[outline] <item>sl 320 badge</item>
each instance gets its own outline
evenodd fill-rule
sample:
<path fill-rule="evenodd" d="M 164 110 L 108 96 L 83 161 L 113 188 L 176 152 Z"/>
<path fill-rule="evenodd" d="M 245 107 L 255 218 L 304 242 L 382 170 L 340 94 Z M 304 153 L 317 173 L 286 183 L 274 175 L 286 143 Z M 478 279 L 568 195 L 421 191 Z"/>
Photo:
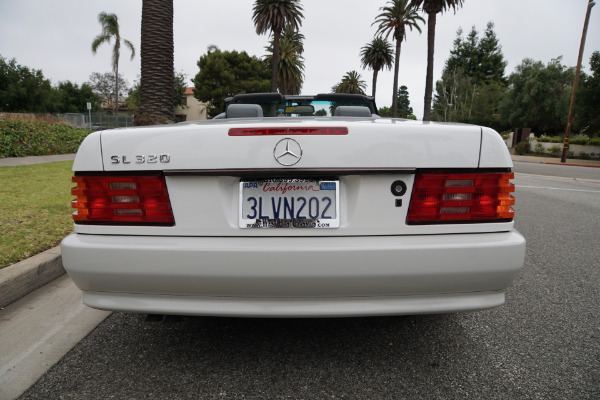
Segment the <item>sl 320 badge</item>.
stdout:
<path fill-rule="evenodd" d="M 120 156 L 116 155 L 112 155 L 110 158 L 112 164 L 130 164 L 133 162 L 137 164 L 141 164 L 148 163 L 146 164 L 161 163 L 170 163 L 170 154 L 149 154 L 147 155 L 134 155 L 131 159 L 126 155 Z"/>

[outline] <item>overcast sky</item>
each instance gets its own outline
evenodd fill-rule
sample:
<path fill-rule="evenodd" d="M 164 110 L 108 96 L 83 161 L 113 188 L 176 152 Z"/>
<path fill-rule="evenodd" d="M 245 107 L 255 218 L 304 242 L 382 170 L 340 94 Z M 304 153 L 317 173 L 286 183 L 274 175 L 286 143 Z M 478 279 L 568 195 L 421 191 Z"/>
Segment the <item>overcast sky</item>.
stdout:
<path fill-rule="evenodd" d="M 111 71 L 111 46 L 103 45 L 95 56 L 90 52 L 91 42 L 102 31 L 96 17 L 102 11 L 118 14 L 122 37 L 133 42 L 138 53 L 132 61 L 124 50 L 119 65 L 120 71 L 131 84 L 138 78 L 140 69 L 139 49 L 142 0 L 0 0 L 0 55 L 8 59 L 15 58 L 19 64 L 42 71 L 55 84 L 66 79 L 80 84 L 88 80 L 90 73 Z M 461 9 L 437 17 L 434 80 L 439 79 L 459 27 L 468 32 L 473 24 L 482 33 L 488 21 L 492 21 L 508 64 L 507 75 L 526 57 L 546 62 L 563 55 L 563 63 L 570 66 L 576 65 L 587 0 L 466 0 Z M 367 93 L 371 93 L 372 72 L 360 69 L 360 48 L 371 40 L 376 30 L 372 24 L 385 0 L 301 0 L 305 17 L 301 31 L 305 36 L 305 81 L 302 92 L 306 94 L 329 92 L 347 71 L 357 70 L 368 85 Z M 268 37 L 256 35 L 252 21 L 252 0 L 174 0 L 175 70 L 186 73 L 189 86 L 198 69 L 197 61 L 211 43 L 223 50 L 246 50 L 250 55 L 263 56 Z M 412 107 L 418 118 L 422 118 L 426 65 L 426 26 L 422 33 L 410 32 L 402 45 L 399 82 L 408 87 Z M 600 5 L 592 10 L 585 51 L 583 67 L 588 70 L 590 54 L 600 48 Z M 393 71 L 379 73 L 376 102 L 379 107 L 392 105 Z"/>

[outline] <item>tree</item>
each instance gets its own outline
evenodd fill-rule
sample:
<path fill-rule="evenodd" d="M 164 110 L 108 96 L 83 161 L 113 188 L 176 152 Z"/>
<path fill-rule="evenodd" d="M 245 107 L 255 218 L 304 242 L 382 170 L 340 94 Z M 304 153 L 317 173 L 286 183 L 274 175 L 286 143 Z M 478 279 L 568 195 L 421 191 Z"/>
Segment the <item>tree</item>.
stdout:
<path fill-rule="evenodd" d="M 376 94 L 376 87 L 378 72 L 384 68 L 391 69 L 394 56 L 394 52 L 389 42 L 380 36 L 374 38 L 371 42 L 362 47 L 360 55 L 363 69 L 373 69 L 372 95 L 374 98 Z"/>
<path fill-rule="evenodd" d="M 469 122 L 473 124 L 487 126 L 500 130 L 508 127 L 502 124 L 500 112 L 499 110 L 502 99 L 507 89 L 506 85 L 493 81 L 491 83 L 477 88 L 477 90 L 472 108 L 472 116 Z"/>
<path fill-rule="evenodd" d="M 577 92 L 575 108 L 574 113 L 575 117 L 574 122 L 574 128 L 581 133 L 584 133 L 590 136 L 600 136 L 600 113 L 597 111 L 600 110 L 600 51 L 594 51 L 590 59 L 590 67 L 592 74 L 583 76 Z"/>
<path fill-rule="evenodd" d="M 433 104 L 431 119 L 435 121 L 460 122 L 488 126 L 498 130 L 503 128 L 499 113 L 499 105 L 507 88 L 503 84 L 493 81 L 483 85 L 476 85 L 473 78 L 463 71 L 462 66 L 458 68 L 444 73 L 441 80 L 436 83 L 436 93 Z"/>
<path fill-rule="evenodd" d="M 114 37 L 115 43 L 113 47 L 112 68 L 116 78 L 118 75 L 118 66 L 120 55 L 121 39 L 118 18 L 115 14 L 108 14 L 102 11 L 98 16 L 98 21 L 102 27 L 102 33 L 95 37 L 91 45 L 92 53 L 96 54 L 98 47 L 104 43 L 109 43 Z M 115 78 L 115 100 L 114 105 L 115 123 L 117 127 L 118 115 L 118 107 L 119 79 Z M 131 50 L 131 59 L 133 59 L 135 52 L 134 46 L 129 40 L 123 39 L 124 44 Z"/>
<path fill-rule="evenodd" d="M 366 87 L 366 82 L 360 78 L 362 76 L 355 71 L 348 71 L 344 76 L 340 82 L 332 87 L 332 92 L 335 93 L 361 94 L 364 95 Z"/>
<path fill-rule="evenodd" d="M 391 108 L 386 106 L 381 108 L 378 111 L 378 115 L 383 118 L 391 118 Z M 413 114 L 411 113 L 402 118 L 410 119 L 415 120 L 418 118 Z"/>
<path fill-rule="evenodd" d="M 461 27 L 457 30 L 456 37 L 454 41 L 453 47 L 450 51 L 450 55 L 446 61 L 443 73 L 460 70 L 464 73 L 468 73 L 471 78 L 479 74 L 479 67 L 480 57 L 478 45 L 479 41 L 478 32 L 475 26 L 472 26 L 471 30 L 467 36 L 467 39 L 463 38 L 463 31 Z"/>
<path fill-rule="evenodd" d="M 123 93 L 127 93 L 129 89 L 129 83 L 125 80 L 121 74 L 119 74 L 119 81 L 117 85 L 115 82 L 115 77 L 111 72 L 101 73 L 95 72 L 91 74 L 87 83 L 92 89 L 95 94 L 100 98 L 100 102 L 110 109 L 115 109 L 114 100 L 118 98 Z M 123 92 L 116 94 L 114 91 L 118 86 Z"/>
<path fill-rule="evenodd" d="M 173 0 L 143 0 L 142 7 L 141 36 L 141 67 L 140 90 L 140 108 L 136 111 L 134 120 L 136 125 L 150 125 L 172 123 L 174 119 L 173 97 L 174 55 L 173 28 Z"/>
<path fill-rule="evenodd" d="M 487 25 L 483 38 L 479 41 L 479 51 L 481 55 L 479 71 L 477 78 L 480 83 L 483 79 L 486 82 L 495 82 L 504 85 L 507 83 L 505 75 L 505 70 L 507 63 L 502 53 L 502 48 L 493 29 L 494 29 L 494 24 L 490 21 Z"/>
<path fill-rule="evenodd" d="M 472 123 L 500 128 L 498 109 L 502 96 L 506 88 L 506 78 L 503 73 L 506 65 L 499 43 L 493 30 L 494 24 L 489 22 L 484 36 L 480 39 L 477 29 L 473 26 L 467 37 L 463 39 L 463 31 L 459 28 L 453 47 L 447 60 L 443 72 L 442 79 L 436 83 L 436 91 L 432 109 L 431 120 Z"/>
<path fill-rule="evenodd" d="M 16 59 L 7 60 L 0 56 L 0 111 L 17 112 L 54 112 L 53 89 L 49 80 L 45 78 L 41 70 L 29 69 L 28 67 L 17 64 Z"/>
<path fill-rule="evenodd" d="M 280 41 L 280 53 L 278 65 L 278 87 L 281 94 L 290 95 L 300 94 L 304 79 L 304 59 L 302 55 L 304 49 L 303 45 L 304 35 L 295 30 L 291 26 L 287 26 L 283 32 Z M 265 48 L 270 54 L 265 57 L 265 61 L 268 65 L 272 65 L 273 44 L 274 40 L 271 40 L 270 45 Z"/>
<path fill-rule="evenodd" d="M 84 84 L 80 86 L 69 81 L 60 82 L 56 87 L 52 87 L 50 81 L 45 79 L 41 70 L 36 70 L 20 65 L 13 59 L 9 61 L 0 56 L 0 111 L 19 112 L 50 112 L 54 113 L 87 112 L 87 102 L 91 102 L 93 109 L 99 109 L 99 99 L 90 85 Z"/>
<path fill-rule="evenodd" d="M 377 34 L 385 35 L 386 41 L 390 34 L 393 34 L 393 38 L 396 42 L 394 80 L 392 107 L 392 117 L 397 117 L 397 104 L 398 80 L 401 44 L 406 37 L 407 28 L 412 31 L 413 27 L 421 33 L 421 29 L 419 26 L 419 22 L 425 23 L 424 19 L 417 14 L 417 7 L 408 0 L 388 0 L 389 6 L 379 8 L 383 12 L 377 16 L 375 22 L 371 25 L 378 24 Z"/>
<path fill-rule="evenodd" d="M 441 80 L 436 82 L 436 94 L 433 105 L 431 120 L 449 122 L 469 122 L 476 92 L 476 86 L 470 76 L 464 72 L 463 67 L 457 67 L 444 73 Z"/>
<path fill-rule="evenodd" d="M 455 70 L 461 68 L 466 74 L 472 78 L 474 84 L 481 86 L 492 82 L 496 82 L 505 85 L 506 83 L 505 70 L 507 63 L 503 56 L 499 42 L 493 29 L 495 24 L 488 22 L 486 30 L 483 37 L 479 39 L 477 29 L 473 26 L 465 41 L 462 36 L 462 29 L 457 30 L 457 37 L 454 42 L 454 47 L 450 52 L 450 56 L 446 61 L 444 72 Z"/>
<path fill-rule="evenodd" d="M 172 104 L 173 108 L 184 105 L 186 85 L 186 76 L 182 71 L 173 75 L 173 100 Z M 126 101 L 127 108 L 131 111 L 136 111 L 139 109 L 141 102 L 141 85 L 139 81 L 136 81 L 132 89 L 129 91 L 129 95 Z"/>
<path fill-rule="evenodd" d="M 422 6 L 423 10 L 428 14 L 428 45 L 427 66 L 426 83 L 425 88 L 423 121 L 431 121 L 431 104 L 433 89 L 433 74 L 434 56 L 435 34 L 435 29 L 437 14 L 450 8 L 452 8 L 455 12 L 458 7 L 462 6 L 464 0 L 412 0 L 412 4 L 419 6 Z"/>
<path fill-rule="evenodd" d="M 292 46 L 297 54 L 304 54 L 304 47 L 303 43 L 305 39 L 304 35 L 290 25 L 289 25 L 284 28 L 281 35 L 281 39 L 285 38 L 292 43 Z M 274 40 L 272 36 L 270 39 L 269 46 L 265 48 L 271 54 L 268 56 L 270 61 L 272 56 L 273 50 L 273 46 Z M 281 55 L 281 49 L 280 51 L 280 57 Z"/>
<path fill-rule="evenodd" d="M 173 108 L 186 105 L 186 101 L 185 94 L 187 87 L 187 76 L 182 72 L 174 73 L 173 80 Z"/>
<path fill-rule="evenodd" d="M 504 94 L 500 107 L 501 117 L 504 123 L 513 127 L 529 127 L 538 134 L 546 133 L 551 134 L 562 133 L 566 124 L 574 73 L 574 68 L 568 68 L 561 63 L 562 57 L 551 60 L 546 66 L 542 62 L 529 59 L 525 59 L 515 68 L 515 72 L 511 74 L 508 80 L 509 84 L 508 91 Z"/>
<path fill-rule="evenodd" d="M 378 113 L 379 116 L 385 118 L 391 118 L 391 108 L 386 106 L 379 108 Z"/>
<path fill-rule="evenodd" d="M 256 33 L 260 35 L 269 32 L 273 33 L 273 53 L 271 65 L 271 92 L 277 92 L 278 82 L 277 84 L 280 46 L 279 48 L 281 34 L 284 28 L 290 26 L 297 31 L 301 25 L 304 17 L 302 13 L 303 9 L 298 0 L 256 0 L 253 9 L 253 21 L 256 29 Z"/>
<path fill-rule="evenodd" d="M 407 118 L 408 116 L 413 114 L 413 110 L 410 104 L 409 93 L 406 86 L 402 85 L 399 90 L 398 95 L 398 117 L 403 118 Z"/>
<path fill-rule="evenodd" d="M 270 86 L 270 72 L 263 61 L 254 56 L 249 56 L 246 52 L 228 51 L 222 51 L 215 46 L 209 46 L 207 53 L 201 56 L 198 62 L 199 71 L 194 78 L 194 95 L 198 100 L 208 103 L 207 109 L 209 117 L 213 117 L 223 111 L 225 98 L 243 93 L 264 92 L 268 91 Z"/>
<path fill-rule="evenodd" d="M 83 113 L 87 112 L 87 102 L 91 103 L 92 107 L 92 110 L 97 111 L 100 107 L 99 102 L 100 98 L 89 84 L 85 83 L 80 87 L 76 84 L 69 81 L 59 82 L 59 83 L 56 89 L 56 111 L 59 113 Z"/>

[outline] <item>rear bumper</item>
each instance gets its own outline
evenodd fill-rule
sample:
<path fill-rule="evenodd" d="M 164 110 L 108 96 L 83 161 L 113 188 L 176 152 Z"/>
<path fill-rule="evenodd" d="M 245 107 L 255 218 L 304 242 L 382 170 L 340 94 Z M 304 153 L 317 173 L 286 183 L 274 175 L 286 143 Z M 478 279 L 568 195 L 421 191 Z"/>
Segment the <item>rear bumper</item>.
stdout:
<path fill-rule="evenodd" d="M 525 239 L 513 230 L 509 232 L 480 234 L 362 237 L 151 237 L 72 234 L 63 240 L 62 253 L 65 269 L 84 294 L 84 302 L 93 308 L 149 313 L 237 316 L 338 316 L 385 315 L 463 311 L 497 306 L 504 302 L 504 293 L 524 263 Z"/>

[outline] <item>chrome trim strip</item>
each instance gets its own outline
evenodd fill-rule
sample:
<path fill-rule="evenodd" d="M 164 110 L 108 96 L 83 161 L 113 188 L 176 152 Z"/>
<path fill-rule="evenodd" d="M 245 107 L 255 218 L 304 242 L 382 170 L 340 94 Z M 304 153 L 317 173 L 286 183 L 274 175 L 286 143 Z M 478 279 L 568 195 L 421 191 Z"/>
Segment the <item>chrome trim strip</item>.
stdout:
<path fill-rule="evenodd" d="M 178 176 L 183 175 L 206 176 L 221 176 L 244 177 L 274 177 L 283 177 L 292 176 L 296 177 L 325 176 L 358 175 L 389 174 L 415 174 L 416 168 L 301 168 L 292 168 L 280 169 L 275 169 L 183 169 L 163 170 L 164 176 Z"/>

